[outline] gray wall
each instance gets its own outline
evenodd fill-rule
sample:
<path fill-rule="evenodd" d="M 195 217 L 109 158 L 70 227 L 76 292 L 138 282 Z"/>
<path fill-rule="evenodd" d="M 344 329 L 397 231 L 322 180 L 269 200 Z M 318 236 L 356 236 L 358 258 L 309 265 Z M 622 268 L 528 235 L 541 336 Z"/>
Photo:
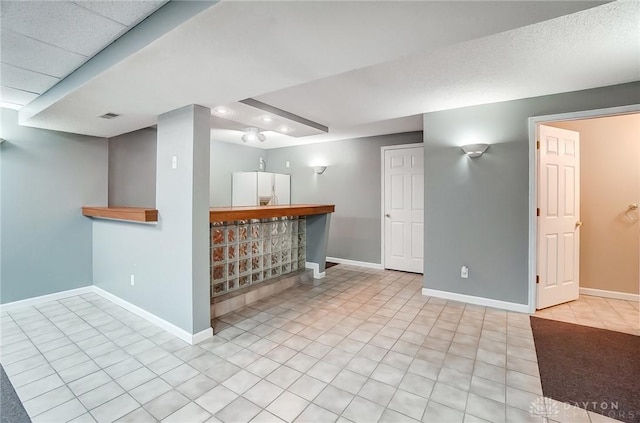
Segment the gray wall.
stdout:
<path fill-rule="evenodd" d="M 158 121 L 157 167 L 156 174 L 156 195 L 159 218 L 157 225 L 110 221 L 96 219 L 94 223 L 94 247 L 93 268 L 95 285 L 159 317 L 192 334 L 197 333 L 210 327 L 209 292 L 209 214 L 208 208 L 209 172 L 208 167 L 210 110 L 199 106 L 187 106 L 180 109 L 160 115 Z M 177 155 L 177 169 L 171 169 L 171 158 Z M 135 275 L 135 286 L 130 286 L 130 275 Z"/>
<path fill-rule="evenodd" d="M 210 189 L 210 203 L 212 207 L 231 206 L 231 201 L 232 173 L 238 171 L 255 171 L 259 170 L 259 158 L 263 157 L 266 162 L 267 160 L 268 151 L 253 147 L 216 141 L 212 141 L 210 154 L 211 158 Z M 267 161 L 267 167 L 270 165 Z"/>
<path fill-rule="evenodd" d="M 640 82 L 580 91 L 424 114 L 425 177 L 425 267 L 424 286 L 428 288 L 524 304 L 528 303 L 528 196 L 529 182 L 528 117 L 640 103 Z M 476 141 L 493 144 L 481 158 L 471 160 L 457 147 L 466 143 L 469 135 L 476 136 Z M 469 279 L 460 279 L 460 269 L 463 264 L 469 266 Z"/>
<path fill-rule="evenodd" d="M 132 206 L 155 207 L 157 130 L 153 128 L 148 128 L 109 139 L 109 206 Z M 267 158 L 267 150 L 241 145 L 233 144 L 212 140 L 210 146 L 210 205 L 214 207 L 231 206 L 231 174 L 236 171 L 254 171 L 259 169 L 259 157 Z"/>
<path fill-rule="evenodd" d="M 314 203 L 335 204 L 337 211 L 332 215 L 327 256 L 372 263 L 381 263 L 381 146 L 417 143 L 422 143 L 422 132 L 404 133 L 282 148 L 268 150 L 267 163 L 267 171 L 291 174 L 291 195 L 292 203 Z M 315 175 L 310 167 L 316 164 L 328 165 L 327 169 L 323 175 Z M 291 168 L 286 168 L 285 161 L 290 161 Z"/>
<path fill-rule="evenodd" d="M 156 161 L 157 131 L 151 127 L 109 139 L 109 195 L 108 202 L 109 206 L 134 206 L 155 208 L 156 197 Z"/>
<path fill-rule="evenodd" d="M 0 301 L 4 303 L 81 287 L 92 285 L 92 220 L 82 216 L 80 208 L 84 205 L 105 205 L 107 201 L 108 144 L 106 139 L 17 126 L 17 111 L 0 109 L 2 130 L 1 137 L 7 139 L 0 147 L 0 168 L 2 173 L 0 191 L 2 205 L 1 234 L 2 240 Z"/>

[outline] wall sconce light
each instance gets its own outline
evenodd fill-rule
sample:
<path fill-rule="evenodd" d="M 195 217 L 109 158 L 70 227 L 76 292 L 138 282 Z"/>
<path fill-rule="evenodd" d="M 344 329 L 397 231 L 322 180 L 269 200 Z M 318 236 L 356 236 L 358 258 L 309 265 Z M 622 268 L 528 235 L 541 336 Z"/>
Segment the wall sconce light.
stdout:
<path fill-rule="evenodd" d="M 250 127 L 246 129 L 244 134 L 242 135 L 241 140 L 246 143 L 246 142 L 258 140 L 263 143 L 266 139 L 265 135 L 261 133 L 259 129 L 255 127 Z"/>
<path fill-rule="evenodd" d="M 313 169 L 314 173 L 319 175 L 324 173 L 327 168 L 327 166 L 314 166 Z"/>
<path fill-rule="evenodd" d="M 489 144 L 471 144 L 462 146 L 461 145 L 461 149 L 471 158 L 476 158 L 482 156 L 483 153 L 489 148 Z"/>

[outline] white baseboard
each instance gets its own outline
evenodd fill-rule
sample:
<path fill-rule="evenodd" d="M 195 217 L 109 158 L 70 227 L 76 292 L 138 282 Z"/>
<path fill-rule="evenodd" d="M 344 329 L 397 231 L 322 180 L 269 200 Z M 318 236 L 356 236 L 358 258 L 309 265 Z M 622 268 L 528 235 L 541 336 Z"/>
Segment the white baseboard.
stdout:
<path fill-rule="evenodd" d="M 580 288 L 579 291 L 580 295 L 585 295 L 616 299 L 623 300 L 639 302 L 640 300 L 640 295 L 636 294 L 626 293 L 614 291 L 603 290 L 591 288 Z"/>
<path fill-rule="evenodd" d="M 425 288 L 422 288 L 422 294 L 426 296 L 430 296 L 473 304 L 507 310 L 517 312 L 530 314 L 529 306 L 526 304 L 521 304 L 486 298 L 456 293 Z"/>
<path fill-rule="evenodd" d="M 156 315 L 126 301 L 117 296 L 106 291 L 96 286 L 93 286 L 94 292 L 99 295 L 152 323 L 188 343 L 193 345 L 213 336 L 213 331 L 211 327 L 195 334 L 192 334 L 157 316 Z"/>
<path fill-rule="evenodd" d="M 316 279 L 320 279 L 324 278 L 326 275 L 325 271 L 321 272 L 320 271 L 320 267 L 318 263 L 310 262 L 305 262 L 305 268 L 314 270 L 313 271 L 313 278 Z"/>
<path fill-rule="evenodd" d="M 83 287 L 59 292 L 30 298 L 7 303 L 0 305 L 0 311 L 8 311 L 30 306 L 36 306 L 47 302 L 78 295 L 81 295 L 94 292 L 92 285 Z"/>
<path fill-rule="evenodd" d="M 193 345 L 197 344 L 209 338 L 213 337 L 213 329 L 214 328 L 210 327 L 206 329 L 195 334 L 191 335 L 191 340 L 190 344 Z"/>
<path fill-rule="evenodd" d="M 344 259 L 333 257 L 327 257 L 326 260 L 334 263 L 350 265 L 368 268 L 377 269 L 383 269 L 382 264 L 376 263 L 367 262 Z"/>
<path fill-rule="evenodd" d="M 94 293 L 118 305 L 139 316 L 192 345 L 196 344 L 208 338 L 213 336 L 213 329 L 210 327 L 196 334 L 192 334 L 153 314 L 118 297 L 98 287 L 92 285 L 88 286 L 21 300 L 0 305 L 0 312 L 15 310 L 21 308 L 39 305 L 52 301 L 79 295 L 90 293 Z"/>

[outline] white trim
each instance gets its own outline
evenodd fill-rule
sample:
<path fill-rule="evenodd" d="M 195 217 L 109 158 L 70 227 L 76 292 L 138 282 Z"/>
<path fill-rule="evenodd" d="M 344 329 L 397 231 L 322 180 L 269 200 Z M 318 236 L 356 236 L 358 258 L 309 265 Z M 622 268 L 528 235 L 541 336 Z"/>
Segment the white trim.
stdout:
<path fill-rule="evenodd" d="M 213 329 L 209 328 L 195 334 L 192 334 L 185 330 L 137 306 L 132 304 L 125 300 L 96 286 L 93 286 L 95 293 L 137 315 L 152 323 L 188 343 L 192 345 L 213 336 Z"/>
<path fill-rule="evenodd" d="M 206 329 L 195 334 L 191 335 L 191 340 L 190 344 L 193 345 L 197 344 L 209 338 L 213 337 L 213 329 L 214 328 L 210 327 Z"/>
<path fill-rule="evenodd" d="M 385 197 L 385 159 L 384 161 L 386 151 L 393 150 L 413 148 L 423 148 L 424 152 L 424 143 L 413 143 L 411 144 L 406 144 L 386 146 L 381 146 L 381 197 L 380 218 L 381 216 L 381 261 L 380 268 L 385 270 Z M 424 264 L 424 258 L 423 260 L 423 266 Z"/>
<path fill-rule="evenodd" d="M 537 190 L 537 179 L 536 174 L 537 164 L 536 145 L 537 125 L 542 123 L 549 122 L 584 119 L 596 117 L 611 116 L 631 113 L 640 112 L 640 104 L 591 110 L 572 112 L 541 116 L 530 117 L 528 122 L 529 128 L 529 239 L 528 272 L 529 289 L 528 298 L 528 311 L 533 314 L 536 309 L 536 289 L 537 255 L 536 251 L 537 245 L 537 222 L 536 214 L 537 200 L 536 196 Z"/>
<path fill-rule="evenodd" d="M 492 299 L 461 294 L 445 291 L 435 290 L 426 288 L 422 288 L 422 295 L 435 297 L 467 303 L 512 311 L 530 314 L 528 304 L 521 304 Z"/>
<path fill-rule="evenodd" d="M 613 291 L 603 290 L 591 288 L 580 288 L 580 295 L 585 295 L 616 299 L 629 301 L 640 302 L 640 294 L 636 294 Z"/>
<path fill-rule="evenodd" d="M 83 287 L 44 295 L 2 304 L 0 306 L 0 311 L 3 312 L 26 307 L 40 305 L 47 302 L 78 295 L 81 295 L 94 292 L 92 285 Z"/>
<path fill-rule="evenodd" d="M 213 336 L 213 328 L 208 328 L 195 334 L 192 334 L 153 314 L 118 297 L 96 286 L 88 286 L 21 300 L 0 305 L 0 312 L 8 311 L 26 307 L 40 305 L 44 303 L 74 296 L 82 295 L 90 293 L 94 293 L 114 303 L 139 316 L 177 337 L 192 345 L 196 344 L 208 338 Z"/>
<path fill-rule="evenodd" d="M 332 262 L 340 264 L 350 265 L 355 266 L 376 269 L 384 269 L 383 265 L 378 263 L 367 262 L 344 259 L 333 257 L 327 257 L 326 260 Z"/>
<path fill-rule="evenodd" d="M 325 271 L 321 272 L 320 271 L 320 267 L 318 263 L 310 262 L 305 262 L 305 268 L 314 270 L 313 271 L 313 278 L 316 279 L 320 279 L 324 278 L 326 275 Z"/>

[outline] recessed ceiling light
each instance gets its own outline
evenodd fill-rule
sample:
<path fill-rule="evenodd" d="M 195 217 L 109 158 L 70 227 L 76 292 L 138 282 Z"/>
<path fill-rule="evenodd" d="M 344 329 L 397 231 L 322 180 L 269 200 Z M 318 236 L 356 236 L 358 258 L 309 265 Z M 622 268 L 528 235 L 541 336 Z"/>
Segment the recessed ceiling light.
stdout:
<path fill-rule="evenodd" d="M 287 127 L 285 126 L 281 126 L 283 127 L 280 127 L 280 131 L 282 132 L 286 132 L 285 133 L 290 131 L 291 130 Z"/>
<path fill-rule="evenodd" d="M 263 117 L 260 119 L 264 122 L 271 122 L 272 120 L 272 118 L 267 116 Z"/>
<path fill-rule="evenodd" d="M 218 108 L 214 109 L 215 112 L 220 114 L 224 114 L 228 113 L 228 110 L 223 108 Z"/>

